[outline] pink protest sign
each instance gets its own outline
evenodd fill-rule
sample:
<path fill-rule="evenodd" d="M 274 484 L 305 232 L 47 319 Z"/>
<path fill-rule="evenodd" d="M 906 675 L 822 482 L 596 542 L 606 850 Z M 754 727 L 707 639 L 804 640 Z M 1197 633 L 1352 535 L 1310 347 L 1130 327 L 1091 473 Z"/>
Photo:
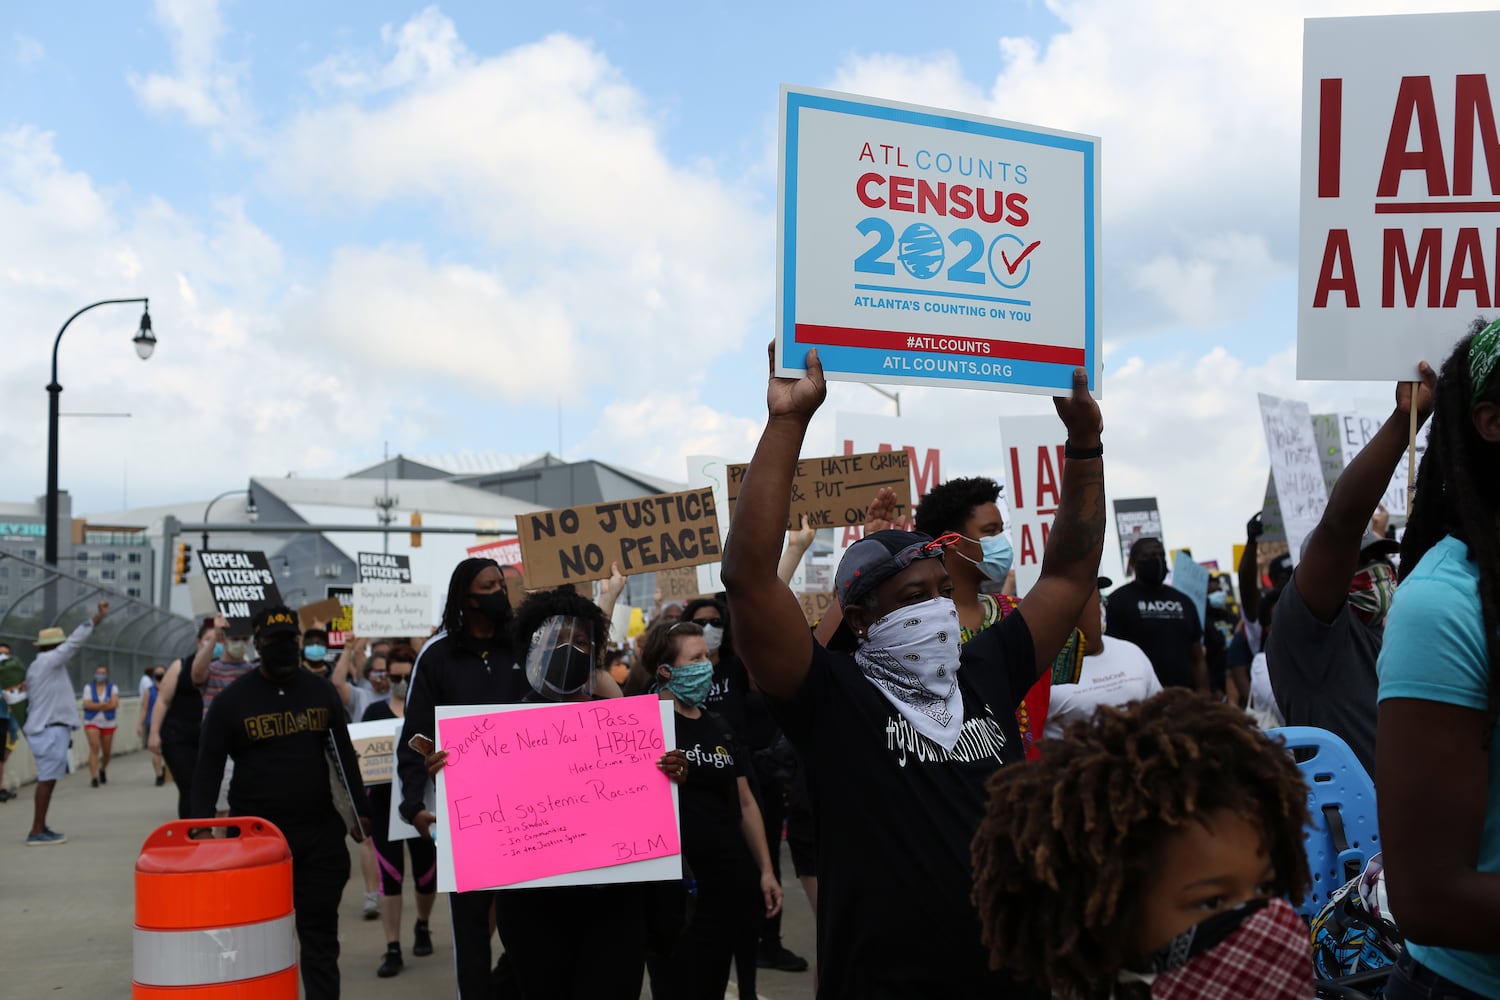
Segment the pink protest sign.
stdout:
<path fill-rule="evenodd" d="M 444 859 L 451 856 L 452 884 L 457 891 L 496 887 L 679 855 L 680 847 L 671 783 L 655 766 L 666 747 L 659 699 L 647 696 L 596 702 L 517 706 L 506 710 L 437 718 L 438 742 L 450 755 L 442 774 Z"/>

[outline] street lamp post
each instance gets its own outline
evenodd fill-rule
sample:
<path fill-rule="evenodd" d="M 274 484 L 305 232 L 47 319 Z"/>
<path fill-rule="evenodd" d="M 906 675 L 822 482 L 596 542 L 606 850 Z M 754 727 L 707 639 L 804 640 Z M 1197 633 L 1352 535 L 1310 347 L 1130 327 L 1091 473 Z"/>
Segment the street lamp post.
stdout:
<path fill-rule="evenodd" d="M 62 387 L 58 380 L 58 352 L 61 339 L 71 322 L 87 311 L 100 306 L 114 304 L 143 303 L 143 311 L 138 332 L 133 339 L 138 356 L 144 361 L 150 357 L 156 345 L 149 314 L 149 300 L 145 298 L 104 300 L 93 303 L 77 311 L 64 323 L 55 340 L 52 354 L 51 383 L 46 387 L 49 394 L 48 460 L 46 506 L 45 561 L 47 565 L 56 567 L 58 559 L 58 442 L 59 410 Z"/>
<path fill-rule="evenodd" d="M 242 489 L 233 489 L 220 494 L 213 498 L 207 503 L 203 517 L 205 524 L 210 522 L 209 514 L 215 503 L 224 498 L 242 493 L 246 496 L 246 504 L 245 513 L 253 522 L 258 512 L 250 488 Z M 209 533 L 206 529 L 202 534 L 202 550 L 207 550 L 209 546 Z"/>

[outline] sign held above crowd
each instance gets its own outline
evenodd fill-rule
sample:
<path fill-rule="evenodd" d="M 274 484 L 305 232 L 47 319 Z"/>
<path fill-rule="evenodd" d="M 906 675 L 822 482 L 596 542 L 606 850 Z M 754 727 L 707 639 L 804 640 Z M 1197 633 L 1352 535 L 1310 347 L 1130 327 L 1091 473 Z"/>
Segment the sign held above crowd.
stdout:
<path fill-rule="evenodd" d="M 251 621 L 262 609 L 282 604 L 282 600 L 266 555 L 259 551 L 231 550 L 200 550 L 198 554 L 204 577 L 209 586 L 215 609 L 228 619 L 231 634 L 248 634 Z"/>
<path fill-rule="evenodd" d="M 1392 16 L 1308 19 L 1304 28 L 1303 94 L 1297 375 L 1302 379 L 1414 381 L 1418 360 L 1437 366 L 1464 333 L 1470 319 L 1500 302 L 1500 156 L 1495 107 L 1500 95 L 1500 11 Z"/>
<path fill-rule="evenodd" d="M 829 379 L 1067 395 L 1075 366 L 1087 368 L 1093 393 L 1100 393 L 1100 143 L 1094 137 L 956 112 L 784 85 L 781 93 L 777 295 L 776 372 L 784 376 L 800 376 L 807 349 L 816 346 Z"/>
<path fill-rule="evenodd" d="M 721 558 L 721 537 L 712 488 L 701 489 L 517 515 L 526 587 L 532 590 L 609 578 L 612 564 L 617 563 L 625 575 L 716 562 Z"/>
<path fill-rule="evenodd" d="M 911 457 L 904 451 L 888 451 L 798 460 L 792 486 L 789 529 L 798 528 L 804 516 L 811 528 L 858 526 L 864 523 L 866 509 L 882 488 L 890 488 L 897 494 L 897 517 L 904 518 L 911 516 Z M 732 524 L 733 513 L 748 465 L 734 464 L 728 467 L 728 501 Z"/>

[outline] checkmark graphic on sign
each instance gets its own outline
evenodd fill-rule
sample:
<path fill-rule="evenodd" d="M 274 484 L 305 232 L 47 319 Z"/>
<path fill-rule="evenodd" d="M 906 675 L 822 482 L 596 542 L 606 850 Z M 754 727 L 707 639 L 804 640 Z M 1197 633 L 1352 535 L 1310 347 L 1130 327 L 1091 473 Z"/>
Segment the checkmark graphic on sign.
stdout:
<path fill-rule="evenodd" d="M 1003 250 L 1001 252 L 1002 262 L 1007 271 L 1010 275 L 1014 275 L 1017 270 L 1030 254 L 1040 246 L 1041 241 L 1037 240 L 1026 246 L 1013 263 L 1008 257 Z"/>

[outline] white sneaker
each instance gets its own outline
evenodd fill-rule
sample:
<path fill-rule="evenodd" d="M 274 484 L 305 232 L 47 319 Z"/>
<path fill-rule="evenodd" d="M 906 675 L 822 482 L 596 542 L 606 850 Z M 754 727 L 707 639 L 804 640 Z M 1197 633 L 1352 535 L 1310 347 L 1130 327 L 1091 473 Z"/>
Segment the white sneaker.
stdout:
<path fill-rule="evenodd" d="M 377 919 L 379 916 L 379 894 L 376 892 L 367 892 L 364 896 L 363 918 L 367 920 Z"/>

